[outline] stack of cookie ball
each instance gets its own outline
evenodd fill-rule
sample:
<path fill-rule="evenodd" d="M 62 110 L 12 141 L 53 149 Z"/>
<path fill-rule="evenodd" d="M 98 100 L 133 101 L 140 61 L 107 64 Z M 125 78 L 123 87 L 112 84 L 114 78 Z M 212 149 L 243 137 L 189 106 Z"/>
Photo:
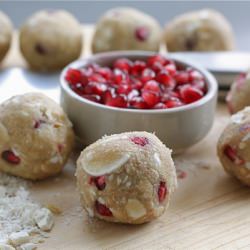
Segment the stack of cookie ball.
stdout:
<path fill-rule="evenodd" d="M 136 9 L 127 7 L 121 7 L 109 10 L 99 20 L 96 25 L 91 45 L 93 53 L 121 50 L 134 50 L 159 51 L 163 43 L 168 51 L 217 51 L 232 50 L 234 47 L 234 35 L 230 24 L 222 14 L 214 10 L 206 9 L 188 13 L 176 17 L 167 24 L 163 31 L 156 19 L 151 16 Z M 61 69 L 72 61 L 78 58 L 82 52 L 83 37 L 81 25 L 71 14 L 64 10 L 45 10 L 32 14 L 21 27 L 19 36 L 20 48 L 24 58 L 33 70 L 42 71 L 53 71 Z M 0 61 L 4 58 L 10 46 L 12 34 L 12 26 L 10 20 L 4 13 L 0 12 L 0 23 L 1 27 L 0 36 Z"/>

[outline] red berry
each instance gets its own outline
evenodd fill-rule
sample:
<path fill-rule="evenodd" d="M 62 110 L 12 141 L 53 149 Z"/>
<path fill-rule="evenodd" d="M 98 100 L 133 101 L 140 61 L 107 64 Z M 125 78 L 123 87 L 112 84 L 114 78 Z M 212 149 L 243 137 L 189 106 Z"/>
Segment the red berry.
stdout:
<path fill-rule="evenodd" d="M 148 138 L 144 137 L 139 137 L 135 136 L 137 137 L 133 137 L 132 136 L 131 141 L 136 144 L 141 146 L 145 146 L 145 145 L 149 144 L 149 142 Z"/>
<path fill-rule="evenodd" d="M 66 73 L 65 79 L 68 83 L 72 84 L 83 83 L 83 84 L 87 84 L 88 80 L 86 76 L 82 75 L 82 72 L 80 70 L 74 69 L 68 69 Z"/>
<path fill-rule="evenodd" d="M 144 83 L 150 80 L 153 80 L 155 76 L 155 72 L 151 69 L 149 68 L 145 68 L 142 72 L 140 80 Z"/>
<path fill-rule="evenodd" d="M 160 88 L 159 83 L 153 80 L 146 82 L 143 88 L 143 90 L 148 91 L 150 91 L 159 93 L 160 92 Z"/>
<path fill-rule="evenodd" d="M 188 104 L 197 101 L 203 97 L 203 92 L 200 90 L 196 88 L 189 85 L 187 85 L 183 86 L 180 90 L 180 95 L 184 103 Z"/>
<path fill-rule="evenodd" d="M 107 216 L 109 217 L 113 216 L 113 215 L 110 209 L 103 204 L 99 203 L 101 202 L 96 201 L 95 204 L 95 208 L 98 213 L 103 216 Z"/>
<path fill-rule="evenodd" d="M 178 72 L 175 76 L 175 79 L 178 85 L 179 84 L 181 85 L 189 83 L 189 76 L 188 72 L 184 71 L 182 71 Z"/>
<path fill-rule="evenodd" d="M 142 99 L 144 98 L 137 96 L 139 97 L 135 97 L 131 98 L 130 104 L 130 108 L 143 109 L 147 109 L 148 107 L 147 103 Z"/>
<path fill-rule="evenodd" d="M 21 161 L 21 159 L 17 156 L 15 155 L 13 151 L 9 150 L 5 150 L 7 151 L 3 151 L 1 156 L 3 157 L 1 158 L 11 164 L 16 165 L 20 163 Z"/>
<path fill-rule="evenodd" d="M 163 202 L 166 197 L 167 193 L 167 189 L 166 184 L 165 182 L 161 181 L 159 186 L 158 189 L 158 199 L 160 203 Z"/>
<path fill-rule="evenodd" d="M 166 87 L 173 88 L 175 87 L 175 81 L 172 77 L 166 70 L 162 70 L 162 71 L 158 73 L 156 77 L 156 81 L 157 81 L 161 84 L 165 85 Z"/>
<path fill-rule="evenodd" d="M 223 151 L 225 155 L 226 155 L 228 159 L 237 165 L 241 165 L 245 163 L 245 162 L 241 157 L 237 155 L 237 153 L 236 149 L 230 146 L 231 145 L 227 145 L 224 147 L 224 151 Z"/>
<path fill-rule="evenodd" d="M 158 94 L 158 93 L 146 91 L 143 91 L 142 93 L 142 97 L 146 103 L 149 107 L 150 108 L 154 107 L 160 100 L 160 98 Z"/>
<path fill-rule="evenodd" d="M 129 72 L 132 65 L 133 64 L 129 59 L 125 58 L 120 58 L 122 59 L 117 59 L 114 63 L 114 67 L 115 69 L 119 69 L 126 72 Z"/>
<path fill-rule="evenodd" d="M 162 65 L 166 65 L 168 62 L 168 61 L 164 56 L 157 54 L 158 55 L 150 56 L 147 60 L 147 64 L 150 68 L 151 67 L 156 63 L 158 63 Z"/>
<path fill-rule="evenodd" d="M 142 26 L 141 27 L 137 27 L 135 31 L 135 35 L 136 39 L 143 42 L 143 41 L 147 40 L 148 36 L 149 38 L 150 32 L 150 31 L 148 27 Z"/>
<path fill-rule="evenodd" d="M 132 67 L 131 68 L 131 74 L 137 76 L 141 74 L 142 72 L 146 67 L 146 63 L 142 61 L 135 61 Z"/>

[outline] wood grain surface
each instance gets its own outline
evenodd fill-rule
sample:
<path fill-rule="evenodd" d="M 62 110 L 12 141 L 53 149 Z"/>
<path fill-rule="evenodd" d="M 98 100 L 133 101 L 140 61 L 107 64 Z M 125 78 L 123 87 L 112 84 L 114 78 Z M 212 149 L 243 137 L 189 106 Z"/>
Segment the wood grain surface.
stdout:
<path fill-rule="evenodd" d="M 76 151 L 68 163 L 63 173 L 58 177 L 32 184 L 31 190 L 33 198 L 44 205 L 52 205 L 60 208 L 62 214 L 55 216 L 55 225 L 48 239 L 37 248 L 45 250 L 51 249 L 66 250 L 97 249 L 204 249 L 250 249 L 250 189 L 243 186 L 237 181 L 225 174 L 216 156 L 216 145 L 219 135 L 230 119 L 224 103 L 218 103 L 215 122 L 212 129 L 205 139 L 182 154 L 174 157 L 179 176 L 178 187 L 171 200 L 169 208 L 165 214 L 153 222 L 138 226 L 125 225 L 108 223 L 88 218 L 81 208 L 78 194 L 76 190 L 74 173 L 75 169 L 75 160 L 78 156 L 80 150 Z M 18 66 L 26 67 L 20 55 L 16 41 L 13 42 L 12 50 L 4 62 L 3 67 Z M 85 46 L 84 55 L 88 54 L 91 30 L 88 26 L 85 30 Z"/>

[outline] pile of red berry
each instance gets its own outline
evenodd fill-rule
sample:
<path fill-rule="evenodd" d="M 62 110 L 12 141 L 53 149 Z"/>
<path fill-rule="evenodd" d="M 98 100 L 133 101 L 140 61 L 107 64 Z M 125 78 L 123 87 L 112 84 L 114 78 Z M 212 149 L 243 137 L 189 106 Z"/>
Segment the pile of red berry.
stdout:
<path fill-rule="evenodd" d="M 65 79 L 73 91 L 82 97 L 95 102 L 113 107 L 139 109 L 164 109 L 177 107 L 192 103 L 202 98 L 206 93 L 206 83 L 204 78 L 200 72 L 192 68 L 181 68 L 176 65 L 174 61 L 167 58 L 161 55 L 155 55 L 150 57 L 145 61 L 138 60 L 132 61 L 126 58 L 117 59 L 110 68 L 101 66 L 96 64 L 90 64 L 84 68 L 78 69 L 69 68 L 66 74 Z"/>

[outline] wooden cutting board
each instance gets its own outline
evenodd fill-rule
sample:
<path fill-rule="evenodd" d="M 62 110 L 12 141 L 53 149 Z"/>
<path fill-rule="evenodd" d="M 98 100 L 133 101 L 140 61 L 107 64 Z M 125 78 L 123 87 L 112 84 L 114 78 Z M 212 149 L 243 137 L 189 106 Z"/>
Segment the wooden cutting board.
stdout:
<path fill-rule="evenodd" d="M 52 205 L 60 208 L 62 214 L 55 216 L 55 225 L 48 239 L 37 248 L 47 250 L 53 249 L 64 250 L 97 249 L 223 249 L 250 249 L 250 189 L 243 186 L 234 179 L 225 174 L 216 156 L 216 144 L 219 136 L 229 119 L 225 104 L 219 103 L 217 109 L 216 118 L 213 128 L 204 140 L 175 158 L 176 165 L 179 177 L 178 188 L 174 194 L 167 212 L 158 219 L 148 224 L 137 226 L 114 224 L 88 218 L 85 212 L 82 212 L 75 184 L 75 161 L 79 154 L 79 150 L 76 151 L 63 172 L 60 176 L 44 181 L 33 183 L 31 189 L 33 198 L 44 205 Z M 25 68 L 25 64 L 18 51 L 16 41 L 14 41 L 12 48 L 2 67 L 19 66 Z M 85 49 L 83 54 L 89 54 L 89 45 L 92 29 L 86 26 L 85 30 Z"/>

